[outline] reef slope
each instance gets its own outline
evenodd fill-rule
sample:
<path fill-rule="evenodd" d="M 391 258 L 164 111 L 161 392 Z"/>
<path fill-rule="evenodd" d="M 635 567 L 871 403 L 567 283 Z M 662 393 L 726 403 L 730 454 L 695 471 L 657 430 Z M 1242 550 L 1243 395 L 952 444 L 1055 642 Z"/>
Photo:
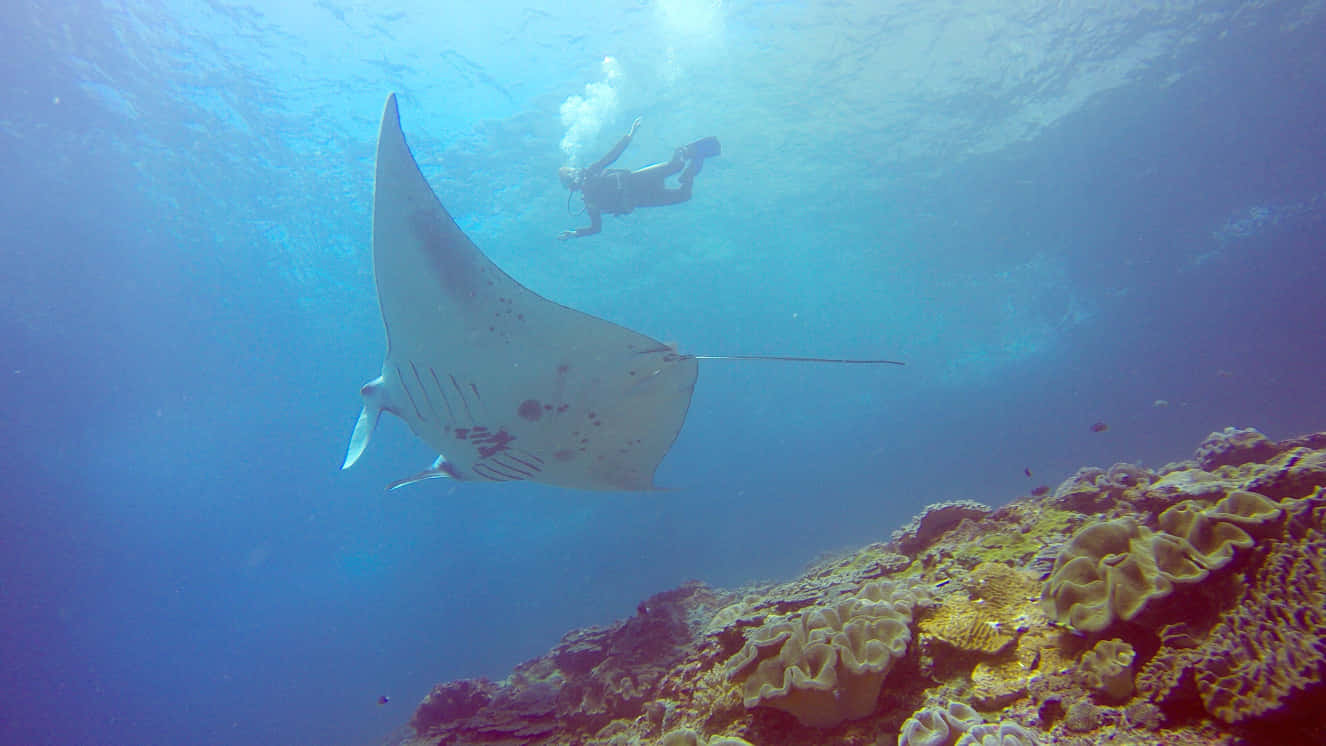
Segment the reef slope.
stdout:
<path fill-rule="evenodd" d="M 1229 429 L 1209 435 L 1190 460 L 1152 470 L 1129 464 L 1082 469 L 1054 489 L 994 509 L 966 500 L 931 506 L 888 540 L 815 565 L 790 582 L 723 590 L 692 582 L 644 600 L 633 617 L 608 627 L 572 631 L 546 655 L 520 665 L 500 683 L 479 679 L 440 683 L 416 709 L 405 744 L 660 744 L 664 746 L 774 746 L 816 743 L 921 746 L 1048 744 L 1249 744 L 1326 743 L 1326 726 L 1318 715 L 1326 695 L 1326 432 L 1275 442 L 1252 429 Z"/>

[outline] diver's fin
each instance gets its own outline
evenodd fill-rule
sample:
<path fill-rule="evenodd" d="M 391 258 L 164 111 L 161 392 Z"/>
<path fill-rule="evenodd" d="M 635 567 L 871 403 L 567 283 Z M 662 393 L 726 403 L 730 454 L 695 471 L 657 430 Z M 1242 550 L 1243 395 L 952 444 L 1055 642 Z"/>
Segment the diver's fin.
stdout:
<path fill-rule="evenodd" d="M 709 136 L 697 140 L 689 144 L 684 148 L 687 156 L 693 158 L 703 158 L 716 157 L 721 155 L 721 146 L 717 137 L 713 136 Z"/>
<path fill-rule="evenodd" d="M 426 480 L 441 478 L 455 478 L 456 474 L 453 469 L 446 461 L 444 457 L 439 456 L 437 460 L 427 469 L 414 475 L 393 482 L 387 487 L 388 491 Z"/>

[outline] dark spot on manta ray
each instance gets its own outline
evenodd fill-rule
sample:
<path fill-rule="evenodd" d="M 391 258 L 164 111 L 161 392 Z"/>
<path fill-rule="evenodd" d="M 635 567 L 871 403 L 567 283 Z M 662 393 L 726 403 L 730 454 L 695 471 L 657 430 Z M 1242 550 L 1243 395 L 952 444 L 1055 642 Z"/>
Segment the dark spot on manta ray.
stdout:
<path fill-rule="evenodd" d="M 567 373 L 569 370 L 569 365 L 564 363 L 558 366 L 557 371 L 559 375 Z"/>
<path fill-rule="evenodd" d="M 562 449 L 557 451 L 553 454 L 554 458 L 559 461 L 568 461 L 575 458 L 575 453 L 569 449 Z"/>
<path fill-rule="evenodd" d="M 529 421 L 536 421 L 540 419 L 543 411 L 539 401 L 532 399 L 527 399 L 519 405 L 517 412 L 521 417 Z"/>
<path fill-rule="evenodd" d="M 543 406 L 546 411 L 552 411 L 553 407 L 551 404 L 544 404 Z"/>
<path fill-rule="evenodd" d="M 412 232 L 422 245 L 424 254 L 439 278 L 443 280 L 448 291 L 455 297 L 475 297 L 474 283 L 477 267 L 460 253 L 449 250 L 457 235 L 464 236 L 456 225 L 443 223 L 434 212 L 421 208 L 408 216 L 407 220 Z"/>

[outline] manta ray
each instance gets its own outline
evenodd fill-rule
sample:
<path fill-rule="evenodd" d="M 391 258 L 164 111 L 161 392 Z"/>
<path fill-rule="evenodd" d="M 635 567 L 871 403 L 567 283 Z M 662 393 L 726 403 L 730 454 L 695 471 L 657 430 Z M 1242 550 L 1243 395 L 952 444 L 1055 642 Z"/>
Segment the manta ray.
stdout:
<path fill-rule="evenodd" d="M 426 181 L 403 135 L 395 93 L 388 95 L 378 137 L 372 224 L 373 272 L 387 345 L 380 376 L 361 387 L 363 405 L 341 469 L 350 468 L 364 452 L 383 411 L 394 414 L 440 455 L 428 469 L 390 484 L 389 489 L 436 477 L 485 482 L 531 482 L 589 490 L 638 491 L 655 489 L 654 474 L 680 431 L 690 405 L 701 359 L 769 359 L 900 365 L 888 360 L 840 360 L 775 356 L 702 356 L 683 354 L 656 339 L 546 299 L 520 284 L 493 263 L 461 230 Z"/>

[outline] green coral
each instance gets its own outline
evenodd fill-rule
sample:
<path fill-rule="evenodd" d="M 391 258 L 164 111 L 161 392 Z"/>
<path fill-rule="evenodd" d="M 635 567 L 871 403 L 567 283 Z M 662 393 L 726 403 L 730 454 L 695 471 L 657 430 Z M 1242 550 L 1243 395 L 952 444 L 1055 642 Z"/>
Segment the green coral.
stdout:
<path fill-rule="evenodd" d="M 1116 619 L 1131 620 L 1151 601 L 1169 595 L 1175 587 L 1197 582 L 1229 563 L 1240 549 L 1250 547 L 1256 542 L 1251 532 L 1279 520 L 1284 512 L 1276 503 L 1261 495 L 1245 491 L 1233 491 L 1212 505 L 1202 500 L 1186 500 L 1163 511 L 1157 519 L 1159 531 L 1154 531 L 1127 517 L 1088 525 L 1074 535 L 1057 558 L 1042 594 L 1043 609 L 1050 618 L 1084 632 L 1100 632 Z"/>
<path fill-rule="evenodd" d="M 743 703 L 749 708 L 762 705 L 777 708 L 794 715 L 803 724 L 814 727 L 830 727 L 847 720 L 865 717 L 874 711 L 883 679 L 906 650 L 911 638 L 910 624 L 917 599 L 912 590 L 882 580 L 866 585 L 858 595 L 827 605 L 810 607 L 788 617 L 773 617 L 748 635 L 745 645 L 728 663 L 729 677 L 742 682 Z"/>
<path fill-rule="evenodd" d="M 1194 582 L 1205 577 L 1208 571 L 1197 559 L 1196 553 L 1187 542 L 1168 534 L 1154 532 L 1130 518 L 1124 518 L 1088 525 L 1072 537 L 1057 559 L 1042 595 L 1043 609 L 1050 618 L 1084 632 L 1096 632 L 1105 629 L 1116 618 L 1130 620 L 1138 614 L 1149 600 L 1168 595 L 1176 584 Z"/>
<path fill-rule="evenodd" d="M 1201 555 L 1203 564 L 1209 569 L 1218 569 L 1232 560 L 1237 549 L 1252 547 L 1256 540 L 1247 531 L 1280 518 L 1283 512 L 1274 501 L 1256 493 L 1239 490 L 1228 494 L 1211 506 L 1195 500 L 1188 500 L 1172 506 L 1159 515 L 1158 524 L 1163 531 L 1183 539 Z"/>

